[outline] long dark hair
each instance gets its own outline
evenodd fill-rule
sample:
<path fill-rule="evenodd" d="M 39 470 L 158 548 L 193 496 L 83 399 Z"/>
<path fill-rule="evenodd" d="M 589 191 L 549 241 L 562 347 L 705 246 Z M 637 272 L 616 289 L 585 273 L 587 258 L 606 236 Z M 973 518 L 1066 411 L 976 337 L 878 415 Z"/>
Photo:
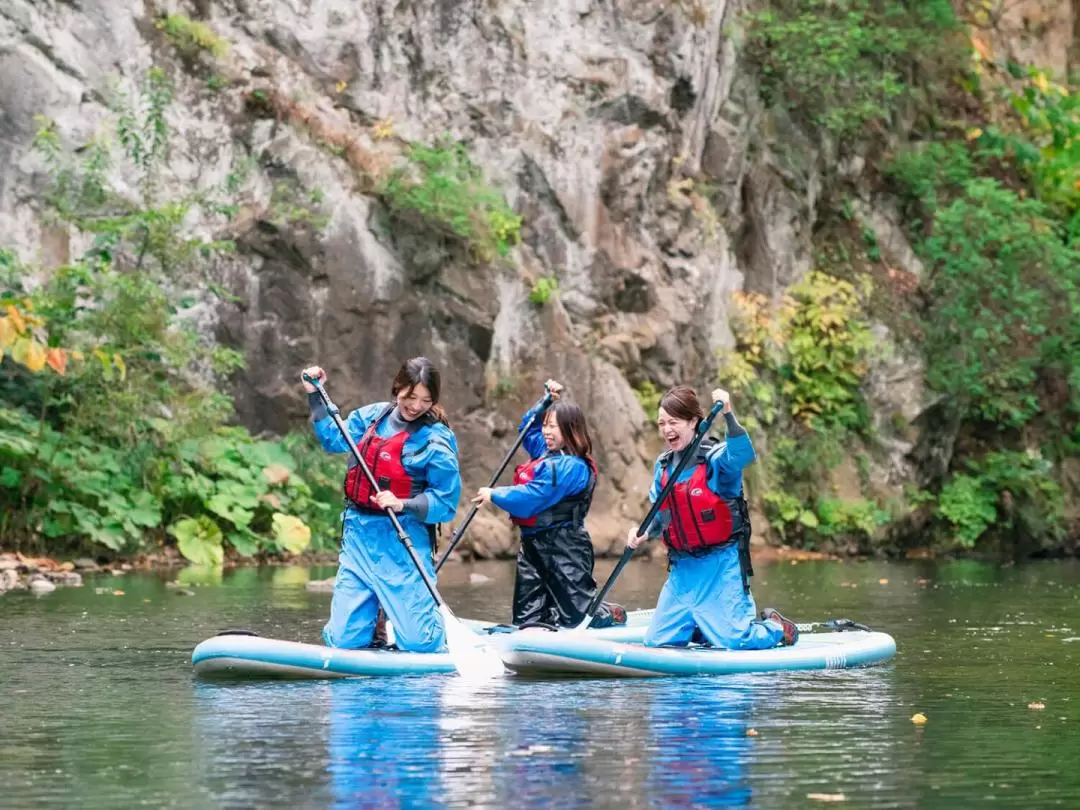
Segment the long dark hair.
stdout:
<path fill-rule="evenodd" d="M 449 423 L 444 410 L 438 403 L 441 389 L 441 375 L 434 365 L 425 357 L 420 356 L 409 359 L 403 363 L 393 381 L 391 391 L 391 396 L 396 399 L 399 393 L 407 389 L 406 395 L 412 392 L 416 385 L 423 384 L 429 391 L 433 402 L 430 412 L 436 420 L 449 427 Z"/>
<path fill-rule="evenodd" d="M 674 418 L 689 421 L 693 421 L 696 427 L 697 421 L 704 418 L 705 413 L 694 389 L 684 385 L 678 385 L 669 389 L 663 396 L 658 406 Z"/>
<path fill-rule="evenodd" d="M 592 455 L 592 444 L 584 414 L 580 406 L 571 400 L 559 399 L 552 407 L 549 413 L 554 412 L 556 423 L 563 437 L 565 448 L 575 455 L 585 459 Z"/>

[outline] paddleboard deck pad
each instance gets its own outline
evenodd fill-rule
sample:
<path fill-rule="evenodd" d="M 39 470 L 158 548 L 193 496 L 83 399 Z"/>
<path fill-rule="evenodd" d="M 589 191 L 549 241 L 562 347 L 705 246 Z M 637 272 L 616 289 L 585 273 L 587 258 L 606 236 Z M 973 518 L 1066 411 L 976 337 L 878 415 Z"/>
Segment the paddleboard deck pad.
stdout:
<path fill-rule="evenodd" d="M 620 641 L 577 637 L 562 633 L 513 633 L 500 647 L 500 654 L 506 667 L 519 676 L 544 677 L 656 677 L 716 675 L 801 670 L 840 669 L 867 666 L 884 662 L 896 655 L 895 639 L 882 632 L 852 631 L 848 632 L 803 633 L 795 645 L 761 650 L 744 650 L 738 651 L 696 646 L 681 648 L 666 647 L 658 648 Z"/>
<path fill-rule="evenodd" d="M 322 645 L 268 638 L 244 631 L 228 631 L 200 642 L 191 655 L 196 677 L 211 679 L 325 679 L 388 676 L 451 674 L 457 671 L 448 653 L 413 653 L 390 649 L 365 649 L 353 650 L 332 648 Z M 609 628 L 584 630 L 579 633 L 567 631 L 555 633 L 538 630 L 517 631 L 512 626 L 465 619 L 465 624 L 500 650 L 507 640 L 519 635 L 555 636 L 572 635 L 587 639 L 626 643 L 643 640 L 654 610 L 628 612 L 627 624 Z"/>

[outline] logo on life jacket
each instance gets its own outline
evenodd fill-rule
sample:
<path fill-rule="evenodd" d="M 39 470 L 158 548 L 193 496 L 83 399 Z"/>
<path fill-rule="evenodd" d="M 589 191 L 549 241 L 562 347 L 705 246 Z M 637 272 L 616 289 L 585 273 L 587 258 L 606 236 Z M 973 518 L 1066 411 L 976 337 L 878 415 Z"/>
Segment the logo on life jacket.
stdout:
<path fill-rule="evenodd" d="M 661 511 L 667 512 L 670 518 L 663 535 L 665 543 L 675 551 L 693 553 L 730 542 L 736 533 L 736 521 L 742 512 L 738 499 L 724 499 L 707 487 L 708 470 L 707 455 L 713 444 L 703 442 L 699 448 L 691 476 L 685 481 L 676 483 L 661 505 Z M 667 484 L 669 473 L 666 463 L 659 483 L 662 489 Z"/>
<path fill-rule="evenodd" d="M 406 429 L 386 438 L 379 437 L 376 432 L 379 425 L 394 410 L 391 404 L 367 429 L 357 448 L 381 490 L 392 492 L 398 499 L 405 500 L 412 496 L 416 483 L 405 469 L 402 459 L 404 445 L 410 434 Z M 344 484 L 345 493 L 348 499 L 358 507 L 365 510 L 380 511 L 371 499 L 375 491 L 359 466 L 357 465 L 348 470 Z"/>
<path fill-rule="evenodd" d="M 538 528 L 561 523 L 582 523 L 588 512 L 598 476 L 595 464 L 591 457 L 584 458 L 590 469 L 590 476 L 587 485 L 579 492 L 564 498 L 550 507 L 530 517 L 520 518 L 511 516 L 511 523 L 523 528 Z M 513 485 L 527 484 L 535 479 L 537 473 L 543 464 L 551 459 L 551 456 L 545 455 L 518 466 L 513 477 Z M 551 467 L 552 487 L 556 485 L 557 476 L 556 468 L 553 463 Z"/>

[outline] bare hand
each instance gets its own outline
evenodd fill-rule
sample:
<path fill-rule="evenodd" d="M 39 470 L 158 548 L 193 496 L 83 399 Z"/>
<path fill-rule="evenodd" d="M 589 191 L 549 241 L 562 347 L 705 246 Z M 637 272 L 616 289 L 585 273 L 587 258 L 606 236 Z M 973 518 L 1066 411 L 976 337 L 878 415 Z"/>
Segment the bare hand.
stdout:
<path fill-rule="evenodd" d="M 302 383 L 304 390 L 308 393 L 315 393 L 316 387 L 309 383 L 304 379 L 304 375 L 310 376 L 325 385 L 327 377 L 326 373 L 320 366 L 311 366 L 304 369 L 302 373 Z"/>
<path fill-rule="evenodd" d="M 648 539 L 647 535 L 637 535 L 637 527 L 632 527 L 628 530 L 627 539 L 627 546 L 632 549 L 635 549 Z"/>
<path fill-rule="evenodd" d="M 404 509 L 404 504 L 398 497 L 388 490 L 383 490 L 371 497 L 371 499 L 379 508 L 386 509 L 390 509 L 395 512 L 400 513 Z"/>
<path fill-rule="evenodd" d="M 475 504 L 479 504 L 483 505 L 491 502 L 492 488 L 488 487 L 482 487 L 477 490 L 477 495 L 473 497 L 471 502 Z"/>
<path fill-rule="evenodd" d="M 712 401 L 715 403 L 724 403 L 723 413 L 731 413 L 731 407 L 730 394 L 723 389 L 717 388 L 712 391 Z"/>
<path fill-rule="evenodd" d="M 545 382 L 545 386 L 555 402 L 559 400 L 564 389 L 563 385 L 555 380 L 550 379 Z"/>

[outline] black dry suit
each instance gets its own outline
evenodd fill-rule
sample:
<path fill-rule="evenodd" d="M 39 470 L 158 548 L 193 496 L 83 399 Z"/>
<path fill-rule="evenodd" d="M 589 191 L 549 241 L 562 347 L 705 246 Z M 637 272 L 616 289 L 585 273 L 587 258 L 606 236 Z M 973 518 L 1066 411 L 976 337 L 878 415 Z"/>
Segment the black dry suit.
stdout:
<path fill-rule="evenodd" d="M 597 589 L 593 574 L 594 554 L 591 539 L 584 525 L 597 479 L 593 460 L 563 453 L 546 454 L 538 429 L 535 442 L 525 440 L 524 445 L 534 458 L 516 469 L 513 486 L 495 488 L 492 493 L 492 502 L 509 513 L 513 522 L 521 528 L 521 547 L 518 555 L 513 607 L 513 624 L 520 625 L 576 626 L 582 621 Z M 589 626 L 602 627 L 625 623 L 625 611 L 618 605 L 603 603 Z"/>

